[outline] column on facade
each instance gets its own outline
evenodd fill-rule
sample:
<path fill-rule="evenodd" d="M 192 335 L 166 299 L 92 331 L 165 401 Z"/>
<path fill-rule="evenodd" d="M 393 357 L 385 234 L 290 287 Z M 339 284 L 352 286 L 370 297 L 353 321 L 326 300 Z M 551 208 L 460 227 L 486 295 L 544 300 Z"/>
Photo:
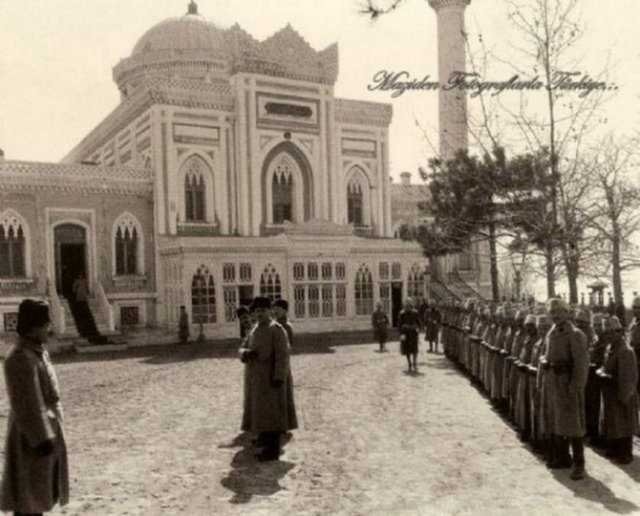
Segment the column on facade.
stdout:
<path fill-rule="evenodd" d="M 168 184 L 167 189 L 168 196 L 167 203 L 167 211 L 169 234 L 173 235 L 177 234 L 178 204 L 179 196 L 183 195 L 183 185 L 179 181 L 179 175 L 178 158 L 176 146 L 173 140 L 173 135 L 171 130 L 167 130 L 166 141 L 166 156 L 168 172 L 166 178 Z M 172 128 L 173 119 L 174 115 L 172 110 L 167 113 L 168 118 L 167 129 Z"/>
<path fill-rule="evenodd" d="M 316 160 L 318 164 L 318 180 L 314 182 L 320 187 L 317 189 L 321 191 L 321 203 L 318 210 L 318 217 L 326 220 L 330 220 L 330 210 L 329 203 L 331 178 L 329 172 L 327 160 L 328 160 L 327 143 L 330 137 L 328 133 L 329 126 L 328 121 L 328 106 L 327 97 L 324 88 L 321 88 L 321 93 L 319 105 L 320 112 L 318 113 L 320 129 L 319 147 L 319 151 L 316 155 Z"/>
<path fill-rule="evenodd" d="M 219 147 L 217 151 L 215 163 L 216 165 L 215 176 L 216 182 L 215 189 L 219 194 L 216 199 L 218 206 L 217 210 L 220 223 L 220 230 L 222 234 L 229 234 L 230 221 L 229 218 L 229 205 L 232 198 L 232 189 L 228 180 L 227 145 L 226 131 L 227 127 L 226 122 L 221 119 L 219 138 Z"/>
<path fill-rule="evenodd" d="M 247 110 L 249 128 L 248 132 L 249 174 L 251 181 L 250 193 L 252 206 L 250 211 L 252 220 L 250 227 L 252 236 L 259 236 L 260 232 L 260 225 L 262 221 L 262 202 L 264 186 L 262 180 L 262 169 L 260 159 L 256 114 L 256 104 L 255 79 L 251 78 L 249 93 L 249 98 L 246 106 Z"/>
<path fill-rule="evenodd" d="M 383 129 L 383 141 L 380 146 L 380 151 L 382 155 L 382 161 L 383 167 L 381 173 L 381 187 L 384 189 L 382 193 L 384 201 L 384 227 L 383 236 L 389 237 L 393 237 L 393 232 L 391 216 L 391 193 L 388 178 L 390 174 L 389 163 L 388 138 L 388 129 Z"/>
<path fill-rule="evenodd" d="M 239 218 L 238 223 L 238 228 L 240 235 L 245 236 L 250 235 L 249 204 L 252 202 L 249 196 L 248 175 L 248 159 L 247 122 L 246 92 L 243 75 L 238 75 L 235 77 L 236 85 L 236 129 L 236 156 L 237 156 L 235 173 L 238 180 L 238 186 L 237 197 Z"/>
<path fill-rule="evenodd" d="M 163 118 L 160 107 L 156 107 L 151 112 L 151 130 L 152 146 L 151 153 L 153 154 L 154 170 L 155 177 L 154 178 L 154 209 L 156 230 L 157 234 L 166 234 L 167 232 L 164 181 L 164 171 L 165 161 L 163 158 L 165 150 L 166 130 L 166 122 Z"/>
<path fill-rule="evenodd" d="M 339 161 L 339 129 L 335 119 L 335 102 L 333 98 L 333 92 L 331 92 L 331 97 L 326 99 L 325 103 L 326 107 L 327 129 L 327 154 L 326 158 L 327 166 L 327 172 L 330 179 L 331 187 L 329 193 L 329 219 L 336 223 L 341 223 L 342 214 L 340 200 L 341 195 L 343 179 L 342 165 Z"/>

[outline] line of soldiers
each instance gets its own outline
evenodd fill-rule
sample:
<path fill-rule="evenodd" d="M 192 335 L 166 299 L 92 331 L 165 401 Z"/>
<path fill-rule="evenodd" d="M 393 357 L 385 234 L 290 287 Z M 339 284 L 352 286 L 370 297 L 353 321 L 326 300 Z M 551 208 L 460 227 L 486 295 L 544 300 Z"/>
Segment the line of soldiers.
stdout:
<path fill-rule="evenodd" d="M 571 478 L 578 480 L 585 476 L 583 438 L 587 435 L 592 445 L 605 448 L 606 454 L 618 463 L 627 464 L 632 461 L 632 438 L 638 431 L 638 361 L 634 352 L 640 350 L 640 298 L 634 301 L 635 318 L 630 328 L 631 347 L 618 317 L 592 313 L 583 307 L 574 309 L 562 300 L 553 298 L 544 306 L 514 306 L 506 304 L 497 307 L 483 306 L 474 301 L 441 307 L 443 318 L 441 338 L 446 356 L 457 364 L 489 398 L 491 402 L 515 427 L 522 441 L 529 442 L 535 451 L 544 455 L 548 468 L 573 468 Z"/>

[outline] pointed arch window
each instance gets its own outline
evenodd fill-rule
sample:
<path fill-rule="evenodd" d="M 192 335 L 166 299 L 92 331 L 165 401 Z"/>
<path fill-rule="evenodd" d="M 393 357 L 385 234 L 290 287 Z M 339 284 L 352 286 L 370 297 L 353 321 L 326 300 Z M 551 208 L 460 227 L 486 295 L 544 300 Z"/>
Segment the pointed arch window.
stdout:
<path fill-rule="evenodd" d="M 282 292 L 280 277 L 272 264 L 268 264 L 265 268 L 260 279 L 260 295 L 269 298 L 273 301 L 273 300 L 281 298 L 281 290 Z"/>
<path fill-rule="evenodd" d="M 353 224 L 356 226 L 360 226 L 364 225 L 363 210 L 363 194 L 360 182 L 356 180 L 351 180 L 348 185 L 347 194 L 348 223 Z"/>
<path fill-rule="evenodd" d="M 355 297 L 356 315 L 370 315 L 373 311 L 373 282 L 371 273 L 366 265 L 361 265 L 356 274 L 355 279 Z"/>
<path fill-rule="evenodd" d="M 283 160 L 276 168 L 273 177 L 272 185 L 273 209 L 273 224 L 281 224 L 285 221 L 292 221 L 293 205 L 293 176 L 287 162 Z"/>
<path fill-rule="evenodd" d="M 124 213 L 115 221 L 113 234 L 114 256 L 115 268 L 114 272 L 116 276 L 133 275 L 144 275 L 143 238 L 141 226 L 136 218 L 132 215 L 128 213 Z"/>
<path fill-rule="evenodd" d="M 25 237 L 23 228 L 21 222 L 14 218 L 4 221 L 0 221 L 0 277 L 22 278 L 26 276 L 25 251 Z"/>
<path fill-rule="evenodd" d="M 198 268 L 192 279 L 191 289 L 192 309 L 192 316 L 194 324 L 201 324 L 214 323 L 217 321 L 216 312 L 216 304 L 215 285 L 213 277 L 209 272 L 208 268 L 203 265 Z"/>
<path fill-rule="evenodd" d="M 186 222 L 206 222 L 207 218 L 207 186 L 211 171 L 201 156 L 193 155 L 187 159 L 182 167 L 184 171 L 184 217 Z"/>

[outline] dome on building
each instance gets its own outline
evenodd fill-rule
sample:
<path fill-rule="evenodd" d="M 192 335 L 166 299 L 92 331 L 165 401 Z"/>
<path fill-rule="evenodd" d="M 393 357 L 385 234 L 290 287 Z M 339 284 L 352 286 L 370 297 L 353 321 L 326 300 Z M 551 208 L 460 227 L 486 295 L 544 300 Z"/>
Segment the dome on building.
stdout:
<path fill-rule="evenodd" d="M 219 28 L 199 14 L 197 4 L 192 0 L 188 7 L 188 12 L 184 16 L 171 18 L 164 20 L 150 28 L 138 41 L 134 47 L 131 56 L 133 57 L 149 53 L 172 51 L 178 52 L 204 50 L 220 50 L 224 45 L 223 29 Z"/>

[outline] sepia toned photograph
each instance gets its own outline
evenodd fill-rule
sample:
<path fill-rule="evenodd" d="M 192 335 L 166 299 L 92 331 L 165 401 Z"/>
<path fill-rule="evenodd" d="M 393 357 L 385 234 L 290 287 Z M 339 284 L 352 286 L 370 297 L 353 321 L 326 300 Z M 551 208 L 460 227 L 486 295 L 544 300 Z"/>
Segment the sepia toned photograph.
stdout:
<path fill-rule="evenodd" d="M 12 515 L 318 515 L 640 515 L 640 47 L 637 42 L 637 0 L 197 0 L 5 0 L 0 8 L 0 513 Z"/>

